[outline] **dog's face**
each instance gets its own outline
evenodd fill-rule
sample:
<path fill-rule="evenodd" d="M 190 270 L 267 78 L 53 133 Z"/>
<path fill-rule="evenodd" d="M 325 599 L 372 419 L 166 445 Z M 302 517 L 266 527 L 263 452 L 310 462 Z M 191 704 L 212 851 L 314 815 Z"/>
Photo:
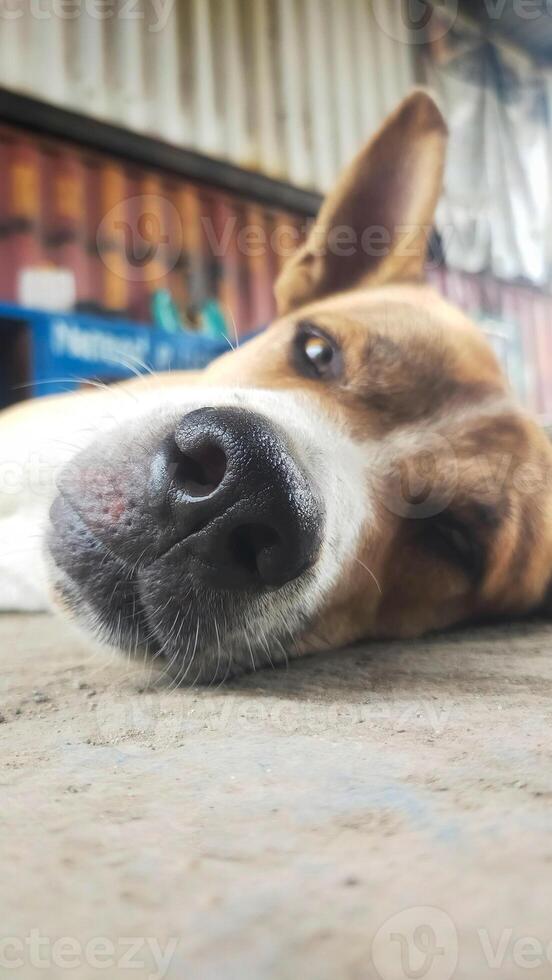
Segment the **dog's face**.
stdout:
<path fill-rule="evenodd" d="M 145 650 L 185 681 L 222 679 L 235 671 L 282 661 L 291 656 L 368 637 L 413 635 L 470 619 L 531 611 L 545 603 L 552 574 L 552 450 L 544 434 L 512 403 L 496 360 L 476 326 L 419 282 L 441 179 L 446 132 L 432 100 L 419 93 L 407 99 L 351 167 L 323 207 L 316 229 L 276 284 L 280 318 L 258 338 L 214 363 L 197 386 L 181 387 L 161 380 L 129 418 L 86 449 L 62 474 L 47 538 L 58 599 L 91 631 L 127 651 Z"/>

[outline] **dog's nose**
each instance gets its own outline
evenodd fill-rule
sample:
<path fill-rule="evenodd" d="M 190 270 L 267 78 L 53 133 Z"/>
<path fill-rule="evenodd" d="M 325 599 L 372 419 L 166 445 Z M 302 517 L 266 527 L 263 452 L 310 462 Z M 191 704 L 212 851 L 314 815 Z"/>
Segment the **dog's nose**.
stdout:
<path fill-rule="evenodd" d="M 150 511 L 161 524 L 174 526 L 187 558 L 191 560 L 194 576 L 212 587 L 231 590 L 280 586 L 296 578 L 314 562 L 320 546 L 323 512 L 306 477 L 281 436 L 266 418 L 256 413 L 236 407 L 198 409 L 186 415 L 154 457 L 149 490 Z"/>

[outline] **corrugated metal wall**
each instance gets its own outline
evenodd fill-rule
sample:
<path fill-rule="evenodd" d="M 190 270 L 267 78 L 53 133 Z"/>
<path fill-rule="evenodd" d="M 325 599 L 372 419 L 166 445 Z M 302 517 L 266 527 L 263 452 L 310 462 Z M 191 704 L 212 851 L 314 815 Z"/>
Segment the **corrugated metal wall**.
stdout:
<path fill-rule="evenodd" d="M 401 0 L 250 0 L 97 0 L 3 0 L 0 11 L 0 85 L 190 148 L 277 176 L 299 185 L 325 190 L 343 165 L 414 82 L 414 46 L 410 44 Z"/>

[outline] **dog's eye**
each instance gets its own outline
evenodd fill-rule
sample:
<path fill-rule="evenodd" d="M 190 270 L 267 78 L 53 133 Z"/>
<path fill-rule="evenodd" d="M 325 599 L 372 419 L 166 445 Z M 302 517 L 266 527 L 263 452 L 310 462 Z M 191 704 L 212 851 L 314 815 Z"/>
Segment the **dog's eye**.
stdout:
<path fill-rule="evenodd" d="M 334 354 L 333 349 L 328 341 L 321 337 L 313 336 L 305 339 L 303 348 L 306 358 L 315 366 L 319 373 L 324 373 L 331 363 Z"/>
<path fill-rule="evenodd" d="M 338 369 L 338 361 L 336 348 L 330 339 L 322 334 L 302 325 L 297 336 L 295 348 L 297 365 L 303 372 L 315 377 L 334 377 Z"/>

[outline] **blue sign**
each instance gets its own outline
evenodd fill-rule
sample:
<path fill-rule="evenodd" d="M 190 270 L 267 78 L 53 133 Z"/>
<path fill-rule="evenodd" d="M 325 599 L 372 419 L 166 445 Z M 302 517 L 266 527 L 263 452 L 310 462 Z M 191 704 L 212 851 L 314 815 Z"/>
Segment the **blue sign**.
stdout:
<path fill-rule="evenodd" d="M 14 305 L 0 304 L 0 340 L 2 331 L 27 330 L 30 342 L 30 362 L 28 366 L 28 380 L 31 395 L 44 395 L 80 387 L 88 379 L 118 380 L 151 370 L 156 372 L 202 368 L 215 358 L 229 349 L 227 341 L 191 333 L 171 334 L 149 326 L 95 316 L 76 314 L 61 314 L 25 309 Z M 9 390 L 3 392 L 2 403 L 10 402 Z M 10 379 L 5 377 L 3 384 L 9 389 Z"/>

